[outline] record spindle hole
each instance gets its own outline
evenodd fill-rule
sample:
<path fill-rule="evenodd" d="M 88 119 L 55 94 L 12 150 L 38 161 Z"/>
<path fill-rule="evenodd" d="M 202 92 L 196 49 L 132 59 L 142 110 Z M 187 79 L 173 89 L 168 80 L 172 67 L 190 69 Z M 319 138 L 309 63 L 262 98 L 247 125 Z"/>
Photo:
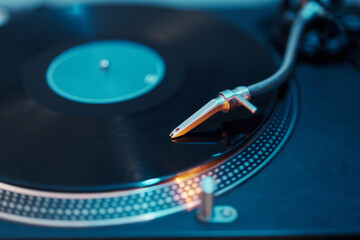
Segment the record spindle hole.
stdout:
<path fill-rule="evenodd" d="M 99 63 L 100 68 L 105 71 L 108 70 L 109 66 L 110 68 L 110 63 L 108 59 L 102 59 Z"/>

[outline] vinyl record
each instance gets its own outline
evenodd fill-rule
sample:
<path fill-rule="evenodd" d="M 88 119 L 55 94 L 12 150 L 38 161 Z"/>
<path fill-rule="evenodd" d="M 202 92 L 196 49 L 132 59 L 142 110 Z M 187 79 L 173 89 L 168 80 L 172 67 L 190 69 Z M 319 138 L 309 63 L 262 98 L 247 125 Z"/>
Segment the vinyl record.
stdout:
<path fill-rule="evenodd" d="M 171 130 L 213 97 L 220 91 L 256 82 L 268 76 L 276 70 L 276 64 L 267 50 L 241 30 L 211 15 L 198 12 L 135 6 L 92 6 L 76 5 L 75 7 L 57 10 L 41 10 L 24 14 L 0 29 L 1 36 L 7 36 L 0 39 L 0 132 L 0 181 L 20 186 L 45 190 L 82 192 L 111 190 L 147 186 L 173 177 L 180 173 L 221 159 L 245 145 L 253 134 L 257 132 L 269 117 L 278 97 L 277 92 L 269 93 L 252 100 L 259 110 L 254 116 L 240 108 L 227 114 L 219 113 L 183 137 L 173 141 L 168 136 Z M 127 99 L 104 102 L 87 102 L 67 98 L 52 89 L 49 83 L 48 71 L 56 59 L 71 50 L 76 55 L 79 47 L 89 44 L 100 44 L 105 47 L 114 43 L 134 44 L 159 56 L 165 64 L 161 81 L 151 89 Z M 88 89 L 84 81 L 89 74 L 86 67 L 88 62 L 75 61 L 63 77 L 81 76 L 79 89 Z M 108 52 L 101 48 L 90 57 L 106 61 Z M 130 74 L 142 71 L 145 67 L 141 62 L 133 64 Z M 109 70 L 118 68 L 110 60 Z"/>

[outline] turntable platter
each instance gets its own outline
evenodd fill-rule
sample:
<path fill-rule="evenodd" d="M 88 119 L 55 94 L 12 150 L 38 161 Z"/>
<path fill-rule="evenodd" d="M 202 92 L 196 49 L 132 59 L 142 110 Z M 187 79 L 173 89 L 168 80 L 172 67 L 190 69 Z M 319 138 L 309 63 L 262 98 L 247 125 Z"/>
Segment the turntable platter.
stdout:
<path fill-rule="evenodd" d="M 241 108 L 229 114 L 218 114 L 191 133 L 173 142 L 168 136 L 170 130 L 221 90 L 242 85 L 248 85 L 266 77 L 276 70 L 276 65 L 268 50 L 240 30 L 208 14 L 147 7 L 82 6 L 58 10 L 32 12 L 13 21 L 0 30 L 2 35 L 8 37 L 0 39 L 0 63 L 5 71 L 0 72 L 0 160 L 0 181 L 18 186 L 55 191 L 90 192 L 148 186 L 173 177 L 180 173 L 200 166 L 218 161 L 249 143 L 252 136 L 260 131 L 272 113 L 279 96 L 277 92 L 269 93 L 253 100 L 260 110 L 254 117 Z M 84 102 L 64 97 L 49 86 L 47 72 L 57 58 L 70 50 L 80 54 L 79 46 L 103 43 L 120 41 L 139 45 L 159 55 L 164 62 L 164 70 L 162 78 L 158 85 L 134 97 L 107 102 Z M 69 68 L 66 77 L 78 76 L 80 87 L 88 92 L 86 69 L 80 70 Z M 107 60 L 109 51 L 101 49 L 95 53 L 90 52 L 90 57 Z M 131 67 L 142 68 L 135 63 Z"/>

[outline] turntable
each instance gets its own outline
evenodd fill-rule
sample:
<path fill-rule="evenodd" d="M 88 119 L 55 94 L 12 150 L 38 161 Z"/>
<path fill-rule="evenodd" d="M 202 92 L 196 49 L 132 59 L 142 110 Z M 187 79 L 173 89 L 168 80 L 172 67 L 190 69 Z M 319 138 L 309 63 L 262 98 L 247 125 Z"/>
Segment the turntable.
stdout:
<path fill-rule="evenodd" d="M 357 9 L 343 10 L 350 21 L 331 16 L 332 21 L 342 32 L 334 37 L 332 29 L 327 31 L 323 22 L 317 22 L 319 36 L 314 40 L 314 29 L 304 24 L 296 28 L 296 16 L 290 32 L 285 23 L 281 32 L 290 35 L 283 64 L 278 52 L 285 49 L 284 38 L 265 22 L 275 19 L 278 9 L 262 10 L 228 10 L 207 12 L 138 5 L 76 5 L 63 8 L 46 8 L 15 14 L 0 29 L 1 94 L 0 99 L 0 237 L 75 237 L 79 238 L 100 237 L 148 238 L 179 237 L 319 236 L 360 234 L 359 152 L 360 138 L 360 112 L 358 108 L 359 76 L 359 31 L 356 27 Z M 317 13 L 332 12 L 316 1 L 303 4 L 321 6 Z M 298 48 L 300 60 L 290 75 Z M 316 49 L 316 39 L 325 44 Z"/>

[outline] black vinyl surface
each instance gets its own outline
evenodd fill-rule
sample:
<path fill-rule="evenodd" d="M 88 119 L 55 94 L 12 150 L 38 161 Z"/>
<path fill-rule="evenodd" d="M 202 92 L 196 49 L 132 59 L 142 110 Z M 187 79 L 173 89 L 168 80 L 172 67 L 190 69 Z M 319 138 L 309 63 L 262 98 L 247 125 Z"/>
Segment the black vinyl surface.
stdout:
<path fill-rule="evenodd" d="M 57 191 L 98 191 L 145 186 L 173 176 L 178 173 L 211 161 L 225 155 L 243 145 L 268 117 L 276 101 L 276 91 L 257 98 L 252 102 L 260 109 L 254 117 L 244 109 L 239 109 L 227 114 L 219 114 L 185 137 L 172 142 L 168 136 L 170 131 L 212 98 L 220 91 L 252 83 L 268 76 L 276 69 L 276 64 L 266 49 L 246 34 L 218 18 L 205 13 L 180 11 L 152 7 L 108 6 L 94 7 L 83 6 L 57 10 L 41 10 L 28 13 L 14 20 L 0 30 L 0 55 L 0 64 L 4 70 L 0 74 L 0 181 L 24 187 Z M 45 77 L 46 69 L 53 59 L 64 51 L 81 43 L 104 39 L 119 39 L 137 42 L 153 48 L 164 58 L 167 69 L 165 77 L 158 87 L 147 94 L 132 100 L 111 104 L 86 104 L 70 101 L 57 95 L 48 87 Z"/>

